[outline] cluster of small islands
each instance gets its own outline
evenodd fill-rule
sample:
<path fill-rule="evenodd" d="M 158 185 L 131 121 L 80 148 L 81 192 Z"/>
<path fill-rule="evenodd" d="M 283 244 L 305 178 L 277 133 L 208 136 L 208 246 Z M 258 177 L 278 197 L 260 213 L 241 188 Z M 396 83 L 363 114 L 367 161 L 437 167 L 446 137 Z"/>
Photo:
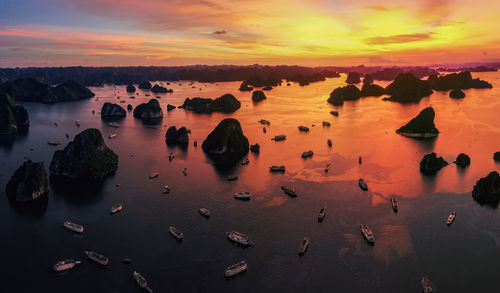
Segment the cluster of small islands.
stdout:
<path fill-rule="evenodd" d="M 114 174 L 118 168 L 119 158 L 106 144 L 99 129 L 91 128 L 82 131 L 61 150 L 55 150 L 48 171 L 43 162 L 25 161 L 14 173 L 6 185 L 6 194 L 10 201 L 21 205 L 48 195 L 50 185 L 63 181 L 70 182 L 84 182 L 101 181 Z M 435 70 L 418 68 L 392 70 L 384 69 L 370 73 L 351 71 L 347 73 L 346 86 L 333 89 L 327 102 L 337 107 L 343 105 L 344 101 L 351 101 L 370 96 L 384 96 L 384 100 L 401 103 L 417 103 L 424 97 L 431 95 L 435 91 L 448 91 L 451 99 L 465 99 L 464 89 L 487 89 L 493 86 L 486 81 L 472 78 L 470 71 L 442 74 Z M 20 77 L 0 84 L 0 134 L 5 137 L 28 131 L 30 124 L 28 110 L 15 102 L 31 102 L 54 103 L 94 98 L 95 94 L 79 82 L 68 80 L 54 85 L 45 83 L 34 77 Z M 216 164 L 232 165 L 249 163 L 246 157 L 249 151 L 256 153 L 262 151 L 259 144 L 250 144 L 238 120 L 227 117 L 221 121 L 206 138 L 201 145 L 204 152 Z M 287 67 L 270 72 L 268 68 L 261 70 L 264 74 L 247 77 L 241 84 L 239 91 L 252 91 L 252 101 L 258 103 L 267 99 L 265 92 L 283 83 L 298 82 L 302 86 L 329 77 L 339 77 L 339 73 L 331 69 L 322 69 L 321 73 L 310 71 L 305 74 L 290 75 L 291 69 Z M 119 123 L 131 110 L 134 118 L 142 120 L 146 124 L 154 124 L 163 119 L 163 110 L 155 97 L 133 108 L 129 103 L 125 108 L 119 104 L 127 102 L 122 99 L 118 104 L 106 102 L 97 114 L 111 127 L 120 127 Z M 233 113 L 241 107 L 240 102 L 231 92 L 214 99 L 194 97 L 185 99 L 182 105 L 166 105 L 167 112 L 179 108 L 198 113 Z M 407 123 L 396 130 L 398 134 L 414 139 L 431 139 L 439 135 L 439 131 L 434 123 L 435 111 L 432 107 L 427 107 Z M 161 80 L 168 80 L 167 87 L 144 80 L 128 81 L 126 92 L 133 95 L 137 88 L 153 93 L 168 93 L 173 91 L 167 88 L 170 82 L 180 83 L 183 76 L 212 83 L 231 80 L 231 74 L 218 73 L 222 76 L 215 80 L 200 77 L 198 72 L 180 72 L 174 79 L 167 74 Z M 498 206 L 500 199 L 500 175 L 494 170 L 473 185 L 472 198 L 482 205 Z M 449 163 L 432 151 L 423 157 L 418 167 L 423 176 L 432 176 Z M 169 145 L 188 146 L 190 129 L 172 126 L 165 132 L 165 142 Z M 242 246 L 254 246 L 247 235 L 234 231 L 227 233 L 228 239 Z M 247 270 L 247 263 L 243 260 L 226 268 L 225 277 L 230 277 Z M 72 268 L 81 262 L 70 259 L 58 262 L 53 268 L 57 271 L 64 271 Z M 86 251 L 88 258 L 106 267 L 109 258 L 92 251 Z M 375 234 L 365 223 L 359 226 L 362 234 L 369 243 L 375 244 Z M 466 153 L 459 153 L 454 163 L 461 168 L 466 168 L 472 161 Z M 134 271 L 133 276 L 141 288 L 150 289 L 145 278 L 139 273 Z M 67 221 L 63 226 L 77 233 L 84 233 L 81 225 Z M 397 73 L 392 82 L 385 88 L 373 83 L 377 80 L 384 80 Z M 299 255 L 305 254 L 310 240 L 305 236 L 299 246 Z M 182 232 L 172 226 L 168 230 L 180 242 L 184 237 Z M 424 292 L 433 292 L 428 278 L 422 277 L 422 288 Z M 234 194 L 235 199 L 249 200 L 251 196 L 247 191 Z M 297 196 L 295 189 L 289 186 L 281 186 L 285 193 L 293 197 Z M 269 166 L 270 172 L 285 172 L 285 166 Z M 319 211 L 318 222 L 322 222 L 326 214 L 326 206 Z M 200 207 L 200 215 L 210 218 L 210 210 Z M 362 190 L 368 190 L 368 185 L 361 177 L 358 182 Z M 493 154 L 485 154 L 500 162 L 500 150 Z M 264 133 L 271 121 L 260 120 Z M 390 200 L 395 213 L 398 209 L 397 202 L 394 197 Z M 446 224 L 451 225 L 456 215 L 454 211 L 448 218 Z M 122 205 L 111 207 L 111 214 L 121 211 Z M 235 68 L 228 68 L 233 76 L 242 77 Z M 286 134 L 274 136 L 275 141 L 286 140 Z M 313 156 L 313 151 L 303 152 L 302 157 Z M 299 131 L 308 132 L 310 128 L 300 125 Z M 332 115 L 343 117 L 339 111 L 331 111 Z M 238 180 L 237 176 L 231 175 L 226 180 Z M 159 173 L 151 173 L 150 178 L 156 178 Z M 52 145 L 61 144 L 56 141 L 47 141 Z M 332 148 L 332 143 L 329 139 L 325 144 Z M 324 121 L 323 126 L 330 126 L 329 122 Z M 130 263 L 130 259 L 124 259 L 123 263 Z M 169 188 L 165 185 L 165 192 L 170 192 Z M 362 83 L 361 88 L 355 85 Z M 424 81 L 423 76 L 429 76 Z M 325 172 L 329 169 L 327 164 Z"/>

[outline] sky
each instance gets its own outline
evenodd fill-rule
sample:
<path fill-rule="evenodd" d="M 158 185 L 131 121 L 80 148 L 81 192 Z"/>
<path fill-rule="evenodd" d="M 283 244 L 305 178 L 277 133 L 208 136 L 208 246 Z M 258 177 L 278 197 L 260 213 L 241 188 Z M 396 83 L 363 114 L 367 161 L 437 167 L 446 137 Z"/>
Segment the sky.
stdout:
<path fill-rule="evenodd" d="M 0 67 L 57 66 L 101 66 L 223 64 L 279 64 L 317 66 L 341 65 L 410 65 L 455 64 L 470 62 L 500 62 L 499 0 L 324 0 L 84 0 L 0 0 Z"/>

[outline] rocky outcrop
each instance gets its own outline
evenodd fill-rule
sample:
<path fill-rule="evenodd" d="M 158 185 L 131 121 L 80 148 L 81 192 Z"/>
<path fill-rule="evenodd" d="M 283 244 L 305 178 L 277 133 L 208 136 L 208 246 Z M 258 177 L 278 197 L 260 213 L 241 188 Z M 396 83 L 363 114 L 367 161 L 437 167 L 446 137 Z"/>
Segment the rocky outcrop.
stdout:
<path fill-rule="evenodd" d="M 253 87 L 249 86 L 245 80 L 240 86 L 239 91 L 252 91 L 253 89 Z"/>
<path fill-rule="evenodd" d="M 433 92 L 429 82 L 421 80 L 410 73 L 403 73 L 398 75 L 394 81 L 384 89 L 386 94 L 390 95 L 390 97 L 384 99 L 386 100 L 393 101 L 403 103 L 415 103 L 420 101 L 423 97 L 431 95 Z"/>
<path fill-rule="evenodd" d="M 399 128 L 396 132 L 404 136 L 416 138 L 431 138 L 436 136 L 439 134 L 439 130 L 435 126 L 434 122 L 435 114 L 433 107 L 427 107 L 419 113 L 416 117 L 411 120 L 405 125 Z"/>
<path fill-rule="evenodd" d="M 373 77 L 371 76 L 373 75 L 367 74 L 366 74 L 363 79 L 363 83 L 364 85 L 367 84 L 372 84 L 374 81 Z"/>
<path fill-rule="evenodd" d="M 425 155 L 420 163 L 420 172 L 426 175 L 432 175 L 436 173 L 442 168 L 448 165 L 448 163 L 441 157 L 437 157 L 436 153 L 432 152 L 432 153 Z"/>
<path fill-rule="evenodd" d="M 486 204 L 495 207 L 497 207 L 500 200 L 500 176 L 497 171 L 493 171 L 485 177 L 478 180 L 473 188 L 472 196 L 476 201 L 482 205 Z"/>
<path fill-rule="evenodd" d="M 361 82 L 360 75 L 358 72 L 349 72 L 347 76 L 346 83 L 351 84 L 356 84 Z"/>
<path fill-rule="evenodd" d="M 101 111 L 101 118 L 104 119 L 121 119 L 125 117 L 126 115 L 126 111 L 120 105 L 112 103 L 107 102 L 102 106 Z M 129 103 L 130 107 L 132 106 Z"/>
<path fill-rule="evenodd" d="M 188 132 L 185 126 L 178 129 L 174 126 L 172 126 L 167 130 L 166 135 L 166 143 L 169 145 L 173 145 L 177 144 L 183 146 L 187 146 L 188 142 L 189 144 L 189 139 Z"/>
<path fill-rule="evenodd" d="M 203 151 L 213 159 L 217 161 L 221 161 L 234 162 L 238 160 L 243 156 L 249 152 L 249 144 L 248 140 L 243 133 L 240 123 L 236 119 L 228 118 L 221 121 L 213 131 L 207 136 L 202 145 Z"/>
<path fill-rule="evenodd" d="M 260 153 L 260 146 L 257 142 L 257 144 L 254 144 L 250 146 L 250 151 L 256 153 Z"/>
<path fill-rule="evenodd" d="M 136 90 L 135 86 L 131 84 L 129 84 L 128 86 L 127 84 L 126 91 L 129 92 L 135 92 Z"/>
<path fill-rule="evenodd" d="M 465 167 L 469 165 L 470 165 L 470 158 L 467 154 L 463 153 L 460 153 L 457 157 L 455 161 L 455 164 L 460 167 Z"/>
<path fill-rule="evenodd" d="M 30 124 L 29 115 L 28 111 L 22 106 L 18 105 L 16 106 L 9 94 L 5 93 L 0 93 L 0 134 L 11 134 L 21 132 L 26 132 L 29 128 Z"/>
<path fill-rule="evenodd" d="M 142 82 L 138 85 L 139 90 L 140 89 L 147 90 L 150 90 L 152 88 L 152 84 L 148 81 L 144 81 Z"/>
<path fill-rule="evenodd" d="M 455 99 L 460 99 L 465 98 L 466 95 L 465 94 L 462 90 L 458 89 L 455 89 L 451 91 L 450 90 L 449 97 Z"/>
<path fill-rule="evenodd" d="M 266 96 L 263 91 L 262 91 L 257 90 L 252 93 L 252 101 L 254 102 L 258 102 L 266 99 Z"/>
<path fill-rule="evenodd" d="M 328 100 L 328 102 L 334 105 L 339 106 L 343 105 L 344 101 L 355 100 L 359 99 L 361 95 L 361 94 L 360 90 L 355 86 L 354 85 L 350 85 L 343 87 L 339 87 L 335 89 L 331 92 L 330 97 Z"/>
<path fill-rule="evenodd" d="M 6 189 L 6 193 L 9 198 L 18 202 L 26 202 L 37 198 L 45 194 L 49 191 L 49 182 L 45 167 L 43 162 L 33 162 L 29 160 L 22 164 L 15 172 L 7 184 Z"/>
<path fill-rule="evenodd" d="M 500 151 L 496 152 L 495 152 L 493 156 L 494 160 L 500 162 Z"/>
<path fill-rule="evenodd" d="M 141 119 L 146 122 L 149 121 L 161 120 L 163 117 L 163 113 L 159 103 L 157 99 L 152 99 L 147 103 L 143 103 L 139 105 L 134 109 L 133 114 L 135 118 Z"/>
<path fill-rule="evenodd" d="M 21 78 L 5 84 L 4 87 L 5 92 L 12 96 L 15 100 L 22 101 L 50 103 L 65 101 L 73 101 L 91 98 L 95 95 L 89 89 L 74 81 L 68 81 L 54 87 L 40 82 L 33 78 Z"/>
<path fill-rule="evenodd" d="M 151 92 L 156 93 L 172 93 L 173 91 L 172 89 L 168 89 L 164 87 L 157 84 L 156 84 L 151 88 Z"/>
<path fill-rule="evenodd" d="M 226 94 L 214 100 L 210 99 L 198 98 L 186 98 L 183 105 L 180 107 L 182 108 L 193 111 L 197 113 L 209 113 L 216 112 L 231 113 L 237 110 L 241 107 L 241 103 L 231 94 Z"/>
<path fill-rule="evenodd" d="M 265 91 L 269 91 L 273 89 L 272 86 L 266 85 L 268 86 L 263 87 L 262 90 Z"/>
<path fill-rule="evenodd" d="M 364 83 L 361 90 L 360 95 L 362 97 L 366 97 L 371 96 L 378 97 L 384 94 L 384 88 L 378 85 L 374 84 L 370 84 Z"/>
<path fill-rule="evenodd" d="M 442 76 L 438 76 L 434 75 L 429 76 L 428 80 L 432 88 L 438 91 L 446 91 L 456 89 L 467 89 L 474 88 L 478 89 L 483 88 L 492 88 L 491 84 L 478 78 L 473 79 L 469 71 L 466 71 L 458 73 L 453 73 Z"/>
<path fill-rule="evenodd" d="M 52 159 L 49 170 L 51 176 L 59 176 L 77 180 L 91 180 L 102 179 L 112 174 L 117 170 L 118 164 L 118 156 L 112 150 L 107 147 L 99 130 L 91 128 L 87 129 L 76 135 L 73 141 L 69 143 L 63 150 L 56 150 Z"/>

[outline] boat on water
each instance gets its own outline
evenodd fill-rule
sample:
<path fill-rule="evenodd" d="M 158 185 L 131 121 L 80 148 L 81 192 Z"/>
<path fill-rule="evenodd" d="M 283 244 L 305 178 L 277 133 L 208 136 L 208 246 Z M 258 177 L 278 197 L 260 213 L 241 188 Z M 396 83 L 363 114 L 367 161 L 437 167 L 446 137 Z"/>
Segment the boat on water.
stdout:
<path fill-rule="evenodd" d="M 309 127 L 304 126 L 300 125 L 302 126 L 298 126 L 299 131 L 308 132 L 309 132 Z"/>
<path fill-rule="evenodd" d="M 185 176 L 187 176 L 187 168 L 184 168 L 182 172 L 184 175 Z"/>
<path fill-rule="evenodd" d="M 76 265 L 81 264 L 81 261 L 76 261 L 72 259 L 68 259 L 66 260 L 59 261 L 53 266 L 53 270 L 58 272 L 63 271 L 69 270 L 76 266 Z"/>
<path fill-rule="evenodd" d="M 455 219 L 456 215 L 457 212 L 455 211 L 453 212 L 449 215 L 447 219 L 446 223 L 449 227 L 452 224 Z"/>
<path fill-rule="evenodd" d="M 241 165 L 244 165 L 249 164 L 249 159 L 248 158 L 244 159 L 241 163 Z"/>
<path fill-rule="evenodd" d="M 67 134 L 66 132 L 65 137 L 69 139 L 69 137 L 70 137 L 68 133 Z"/>
<path fill-rule="evenodd" d="M 362 157 L 360 156 L 358 160 L 359 164 L 362 164 Z"/>
<path fill-rule="evenodd" d="M 53 140 L 49 140 L 48 143 L 49 145 L 56 146 L 60 145 L 61 144 L 57 141 Z"/>
<path fill-rule="evenodd" d="M 322 125 L 326 127 L 330 127 L 331 125 L 331 123 L 326 121 L 324 121 L 323 120 Z"/>
<path fill-rule="evenodd" d="M 299 246 L 299 256 L 300 256 L 304 255 L 309 245 L 309 239 L 308 237 L 304 237 Z"/>
<path fill-rule="evenodd" d="M 332 142 L 329 138 L 327 141 L 328 146 L 331 147 L 332 146 Z"/>
<path fill-rule="evenodd" d="M 119 128 L 119 124 L 116 122 L 110 122 L 106 124 L 110 127 L 116 128 Z"/>
<path fill-rule="evenodd" d="M 171 193 L 170 192 L 170 187 L 166 185 L 164 187 L 163 194 Z"/>
<path fill-rule="evenodd" d="M 398 206 L 397 202 L 395 198 L 391 198 L 391 204 L 394 212 L 397 213 L 398 211 Z"/>
<path fill-rule="evenodd" d="M 288 186 L 283 185 L 282 187 L 281 185 L 281 189 L 287 194 L 293 197 L 296 197 L 297 195 L 295 188 Z"/>
<path fill-rule="evenodd" d="M 361 178 L 358 181 L 358 183 L 361 189 L 365 191 L 369 190 L 368 189 L 368 187 L 365 181 Z"/>
<path fill-rule="evenodd" d="M 117 137 L 117 134 L 110 134 L 109 137 L 109 139 L 113 139 L 113 138 Z"/>
<path fill-rule="evenodd" d="M 234 193 L 234 197 L 235 199 L 246 200 L 250 200 L 250 193 L 248 192 L 236 192 L 238 193 Z"/>
<path fill-rule="evenodd" d="M 210 217 L 210 211 L 208 209 L 204 208 L 200 208 L 199 211 L 200 214 L 205 217 L 208 218 Z"/>
<path fill-rule="evenodd" d="M 232 232 L 226 232 L 226 234 L 227 238 L 233 242 L 234 242 L 243 246 L 254 246 L 254 243 L 250 241 L 249 237 L 247 235 L 234 231 L 230 231 Z"/>
<path fill-rule="evenodd" d="M 324 172 L 328 172 L 331 167 L 331 165 L 332 164 L 328 163 L 325 168 L 324 171 Z"/>
<path fill-rule="evenodd" d="M 266 133 L 267 131 L 266 127 L 263 127 L 263 133 Z"/>
<path fill-rule="evenodd" d="M 422 277 L 422 288 L 424 293 L 429 293 L 433 292 L 433 290 L 428 279 L 426 277 Z"/>
<path fill-rule="evenodd" d="M 330 111 L 330 115 L 331 114 L 335 116 L 338 116 L 339 114 L 339 112 L 337 111 Z"/>
<path fill-rule="evenodd" d="M 365 224 L 361 224 L 360 227 L 361 232 L 366 240 L 371 244 L 374 244 L 375 240 L 375 238 L 371 229 Z"/>
<path fill-rule="evenodd" d="M 232 181 L 238 180 L 238 176 L 236 175 L 231 175 L 225 178 L 227 179 L 225 180 Z"/>
<path fill-rule="evenodd" d="M 243 272 L 247 270 L 247 265 L 246 261 L 243 260 L 238 263 L 230 266 L 226 268 L 225 272 L 225 276 L 227 277 L 231 277 Z"/>
<path fill-rule="evenodd" d="M 171 152 L 168 157 L 170 162 L 171 161 L 174 159 L 174 154 L 175 153 Z"/>
<path fill-rule="evenodd" d="M 75 125 L 78 127 L 80 127 L 80 122 L 79 121 L 75 121 Z"/>
<path fill-rule="evenodd" d="M 311 157 L 313 156 L 313 152 L 312 150 L 308 150 L 310 151 L 303 152 L 301 156 L 303 157 L 301 158 L 306 158 Z"/>
<path fill-rule="evenodd" d="M 121 204 L 117 204 L 117 205 L 112 206 L 110 212 L 110 214 L 114 214 L 119 212 L 122 211 L 122 207 L 123 208 Z"/>
<path fill-rule="evenodd" d="M 320 222 L 321 223 L 324 219 L 326 215 L 326 206 L 325 206 L 322 208 L 321 209 L 318 215 L 318 222 Z"/>
<path fill-rule="evenodd" d="M 65 228 L 74 232 L 81 233 L 83 233 L 84 229 L 83 226 L 79 225 L 80 224 L 73 223 L 69 221 L 65 221 L 63 225 Z"/>
<path fill-rule="evenodd" d="M 262 119 L 258 122 L 265 125 L 270 125 L 270 121 Z"/>
<path fill-rule="evenodd" d="M 285 172 L 285 166 L 278 166 L 274 165 L 270 167 L 270 171 L 273 172 Z"/>
<path fill-rule="evenodd" d="M 139 273 L 136 271 L 134 271 L 133 274 L 133 276 L 138 285 L 142 288 L 146 288 L 147 286 L 147 282 L 145 278 Z"/>
<path fill-rule="evenodd" d="M 101 265 L 106 266 L 109 262 L 109 258 L 97 253 L 93 251 L 85 251 L 86 254 L 89 259 Z"/>
<path fill-rule="evenodd" d="M 270 139 L 276 141 L 281 141 L 286 139 L 286 135 L 278 135 Z"/>
<path fill-rule="evenodd" d="M 158 177 L 159 176 L 159 172 L 153 172 L 153 173 L 149 175 L 149 179 L 153 179 Z"/>
<path fill-rule="evenodd" d="M 169 229 L 170 234 L 176 238 L 176 239 L 181 240 L 185 237 L 184 236 L 183 233 L 178 230 L 178 229 L 173 226 L 170 226 Z"/>

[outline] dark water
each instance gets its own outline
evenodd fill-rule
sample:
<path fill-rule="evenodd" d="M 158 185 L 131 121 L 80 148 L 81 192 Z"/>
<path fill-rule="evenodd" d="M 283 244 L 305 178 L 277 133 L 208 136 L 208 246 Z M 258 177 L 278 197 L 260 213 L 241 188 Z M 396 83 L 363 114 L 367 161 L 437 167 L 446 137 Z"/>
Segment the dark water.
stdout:
<path fill-rule="evenodd" d="M 144 274 L 154 292 L 421 292 L 420 278 L 427 275 L 438 292 L 498 292 L 500 288 L 496 278 L 500 269 L 500 219 L 498 210 L 478 205 L 470 195 L 475 180 L 500 167 L 492 158 L 493 152 L 500 150 L 500 73 L 475 74 L 493 83 L 493 90 L 466 90 L 467 97 L 461 101 L 451 100 L 446 93 L 436 93 L 415 105 L 402 105 L 375 98 L 365 98 L 336 108 L 325 103 L 330 91 L 343 83 L 345 77 L 300 87 L 296 84 L 278 87 L 267 93 L 268 99 L 258 104 L 251 103 L 251 94 L 237 91 L 240 83 L 200 84 L 172 85 L 174 94 L 161 94 L 160 103 L 179 105 L 187 96 L 216 97 L 229 92 L 242 101 L 242 108 L 233 114 L 199 115 L 179 109 L 168 112 L 159 128 L 148 128 L 129 114 L 118 129 L 108 128 L 97 113 L 104 102 L 124 100 L 135 105 L 149 100 L 143 91 L 132 100 L 121 85 L 93 89 L 100 99 L 52 105 L 25 104 L 31 114 L 30 134 L 0 145 L 0 184 L 4 185 L 26 156 L 49 166 L 54 150 L 64 147 L 70 137 L 89 127 L 99 128 L 105 136 L 116 132 L 117 138 L 105 141 L 119 156 L 119 168 L 115 176 L 96 186 L 61 188 L 52 185 L 49 197 L 28 208 L 9 204 L 2 186 L 0 197 L 1 265 L 2 292 L 140 292 L 132 277 L 132 270 Z M 201 142 L 224 117 L 238 118 L 249 141 L 261 145 L 261 155 L 248 154 L 250 164 L 229 170 L 217 170 L 201 149 Z M 424 142 L 401 137 L 393 132 L 429 104 L 437 111 L 436 124 L 441 133 L 437 139 Z M 434 177 L 422 177 L 417 166 L 423 155 L 433 150 L 450 162 L 462 151 L 470 155 L 473 164 L 464 171 L 451 164 Z M 172 125 L 185 126 L 192 130 L 188 149 L 168 148 L 165 143 L 165 130 Z M 225 231 L 235 230 L 249 235 L 257 245 L 252 248 L 235 247 L 225 238 Z M 248 272 L 230 280 L 224 278 L 224 268 L 243 259 L 248 260 Z M 83 254 L 87 248 L 111 257 L 110 265 L 105 270 L 88 261 Z M 58 274 L 50 270 L 57 261 L 68 258 L 81 259 L 83 263 L 68 273 Z M 359 233 L 359 223 L 367 223 L 374 231 L 377 241 L 372 248 Z M 85 226 L 83 236 L 75 235 L 61 227 L 66 219 Z M 167 231 L 171 223 L 186 234 L 183 243 L 177 243 Z M 312 241 L 304 257 L 298 257 L 298 245 L 305 235 Z M 248 202 L 234 201 L 232 193 L 250 190 L 253 198 Z M 291 199 L 280 190 L 282 183 L 296 187 L 299 196 Z M 268 167 L 274 164 L 286 164 L 286 174 L 269 174 Z M 458 212 L 456 222 L 448 229 L 444 221 L 454 209 Z M 323 223 L 317 223 L 317 212 L 326 204 L 328 212 Z M 393 214 L 389 200 L 393 195 L 399 200 L 399 214 Z M 212 215 L 208 221 L 197 212 L 200 207 L 210 208 Z M 125 209 L 110 217 L 109 208 L 119 202 Z M 356 184 L 362 176 L 371 190 L 364 193 Z M 309 149 L 314 151 L 313 158 L 304 160 L 299 155 Z M 286 133 L 287 141 L 273 142 L 270 137 Z M 236 173 L 240 180 L 227 183 L 225 176 Z M 64 142 L 58 147 L 48 146 L 49 138 Z M 259 119 L 271 120 L 264 134 Z M 298 125 L 310 126 L 310 133 L 298 132 Z M 152 181 L 147 176 L 155 170 L 161 174 Z M 328 114 L 333 108 L 341 112 L 338 118 Z M 133 264 L 123 265 L 121 259 L 131 257 Z M 173 190 L 167 195 L 162 194 L 164 184 Z M 322 127 L 322 121 L 331 121 L 332 127 Z M 175 151 L 175 159 L 169 163 L 168 154 Z M 323 170 L 328 162 L 332 167 L 326 175 Z M 327 147 L 327 138 L 333 139 L 333 148 Z M 82 127 L 76 128 L 74 120 L 79 120 Z M 363 164 L 358 164 L 358 156 L 363 156 Z M 189 176 L 181 174 L 186 166 Z"/>

